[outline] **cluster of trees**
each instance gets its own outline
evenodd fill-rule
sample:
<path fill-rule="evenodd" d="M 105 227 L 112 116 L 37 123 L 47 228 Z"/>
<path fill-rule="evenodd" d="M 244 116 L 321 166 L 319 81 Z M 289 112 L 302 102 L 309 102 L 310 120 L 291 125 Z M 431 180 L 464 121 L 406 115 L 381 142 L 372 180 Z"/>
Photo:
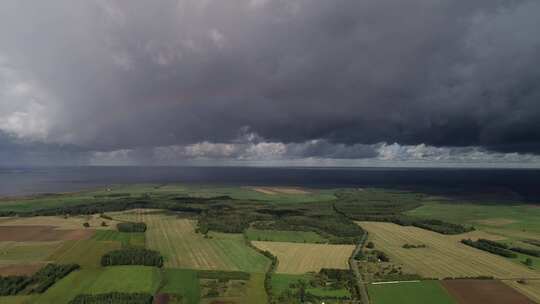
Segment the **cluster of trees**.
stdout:
<path fill-rule="evenodd" d="M 115 250 L 108 253 L 102 256 L 101 261 L 101 266 L 126 265 L 139 265 L 150 266 L 163 267 L 163 257 L 157 251 L 140 248 L 124 248 L 126 249 Z"/>
<path fill-rule="evenodd" d="M 129 293 L 114 292 L 110 293 L 91 295 L 85 294 L 79 295 L 69 302 L 69 304 L 112 304 L 110 303 L 119 304 L 152 304 L 154 300 L 152 294 L 142 293 Z"/>
<path fill-rule="evenodd" d="M 382 261 L 383 262 L 389 262 L 390 260 L 390 259 L 385 252 L 378 250 L 373 250 L 372 252 L 378 260 Z"/>
<path fill-rule="evenodd" d="M 508 247 L 504 244 L 484 239 L 479 239 L 476 241 L 469 239 L 464 239 L 460 242 L 469 246 L 482 250 L 498 255 L 509 258 L 515 258 L 518 256 L 511 251 L 507 249 Z"/>
<path fill-rule="evenodd" d="M 118 223 L 117 226 L 117 230 L 121 232 L 145 232 L 147 228 L 146 224 L 142 222 L 124 222 L 122 223 Z"/>
<path fill-rule="evenodd" d="M 0 295 L 5 296 L 19 294 L 23 292 L 28 294 L 37 293 L 42 293 L 59 280 L 78 268 L 79 270 L 79 265 L 75 264 L 65 264 L 61 265 L 55 264 L 48 264 L 31 276 L 8 276 L 4 277 L 0 276 Z"/>
<path fill-rule="evenodd" d="M 526 240 L 522 241 L 525 242 L 525 243 L 539 247 L 540 247 L 540 240 Z"/>

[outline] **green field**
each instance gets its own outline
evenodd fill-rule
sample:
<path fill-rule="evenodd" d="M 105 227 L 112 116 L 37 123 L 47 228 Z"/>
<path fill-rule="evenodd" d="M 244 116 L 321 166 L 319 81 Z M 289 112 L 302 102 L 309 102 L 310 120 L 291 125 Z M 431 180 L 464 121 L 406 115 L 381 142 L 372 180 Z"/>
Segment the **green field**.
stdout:
<path fill-rule="evenodd" d="M 435 303 L 440 304 L 457 304 L 443 288 L 438 281 L 422 281 L 420 282 L 413 282 L 390 284 L 368 285 L 368 291 L 373 304 L 394 304 L 398 303 L 403 304 L 431 304 Z"/>
<path fill-rule="evenodd" d="M 500 204 L 479 204 L 452 202 L 441 203 L 435 202 L 426 202 L 423 206 L 407 212 L 408 215 L 424 218 L 433 218 L 456 223 L 467 223 L 483 230 L 511 237 L 525 237 L 529 234 L 540 234 L 540 208 L 532 205 Z"/>
<path fill-rule="evenodd" d="M 65 241 L 62 246 L 49 256 L 48 259 L 57 263 L 76 263 L 84 267 L 100 267 L 101 256 L 108 252 L 116 249 L 120 249 L 121 246 L 119 242 L 112 241 L 102 242 L 104 241 L 84 240 L 77 241 Z"/>
<path fill-rule="evenodd" d="M 195 270 L 179 269 L 167 269 L 164 271 L 163 282 L 163 286 L 160 290 L 161 293 L 177 294 L 182 295 L 184 303 L 182 304 L 195 304 L 199 303 L 200 297 L 200 290 L 197 273 Z"/>
<path fill-rule="evenodd" d="M 245 233 L 248 239 L 252 241 L 266 241 L 287 242 L 310 243 L 325 243 L 329 241 L 318 234 L 314 232 L 294 231 L 286 231 L 266 230 L 262 230 L 250 228 L 245 231 Z"/>
<path fill-rule="evenodd" d="M 308 274 L 303 275 L 285 274 L 280 274 L 274 273 L 271 278 L 271 282 L 273 294 L 276 296 L 280 295 L 283 292 L 289 289 L 291 284 L 296 283 L 301 280 L 307 282 L 313 277 Z"/>
<path fill-rule="evenodd" d="M 98 230 L 95 234 L 92 239 L 96 241 L 115 241 L 121 243 L 122 247 L 130 246 L 134 246 L 145 247 L 145 233 L 134 233 L 120 232 L 113 230 Z"/>
<path fill-rule="evenodd" d="M 43 294 L 35 296 L 30 303 L 49 304 L 65 303 L 74 297 L 79 294 L 96 294 L 116 291 L 121 292 L 140 292 L 153 293 L 157 290 L 161 280 L 159 269 L 153 267 L 139 266 L 115 266 L 111 267 L 79 270 L 72 273 L 57 283 Z"/>
<path fill-rule="evenodd" d="M 139 214 L 128 213 L 124 215 L 125 219 L 145 222 L 148 227 L 146 234 L 147 247 L 159 251 L 165 258 L 165 267 L 176 268 L 182 268 L 233 271 L 242 271 L 258 273 L 264 273 L 269 262 L 267 258 L 245 244 L 244 237 L 240 234 L 210 233 L 208 238 L 195 232 L 196 223 L 191 220 L 178 218 L 163 214 L 151 214 L 147 213 Z"/>

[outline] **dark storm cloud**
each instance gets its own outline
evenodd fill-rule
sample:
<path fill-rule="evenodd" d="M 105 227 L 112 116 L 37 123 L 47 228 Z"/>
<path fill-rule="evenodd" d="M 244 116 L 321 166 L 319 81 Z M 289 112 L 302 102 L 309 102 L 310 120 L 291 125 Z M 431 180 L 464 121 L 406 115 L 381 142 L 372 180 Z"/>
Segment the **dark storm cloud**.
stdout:
<path fill-rule="evenodd" d="M 87 150 L 115 150 L 191 144 L 202 142 L 232 143 L 247 130 L 271 142 L 290 143 L 288 151 L 302 156 L 333 155 L 343 158 L 374 155 L 373 149 L 362 145 L 384 142 L 414 145 L 424 143 L 437 146 L 479 146 L 502 151 L 540 151 L 540 2 L 533 0 L 496 1 L 411 0 L 262 1 L 181 0 L 177 1 L 41 1 L 5 0 L 0 3 L 0 130 L 19 137 L 46 143 L 72 144 Z M 324 143 L 295 152 L 294 146 L 316 139 Z"/>

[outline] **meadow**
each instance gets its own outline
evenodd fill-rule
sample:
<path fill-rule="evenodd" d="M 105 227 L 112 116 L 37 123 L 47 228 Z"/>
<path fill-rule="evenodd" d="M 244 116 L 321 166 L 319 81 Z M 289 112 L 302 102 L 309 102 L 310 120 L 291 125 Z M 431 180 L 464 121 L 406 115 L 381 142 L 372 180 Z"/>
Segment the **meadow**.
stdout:
<path fill-rule="evenodd" d="M 394 304 L 398 303 L 403 304 L 427 304 L 431 303 L 444 304 L 458 304 L 440 284 L 438 281 L 422 281 L 420 282 L 412 282 L 389 284 L 380 284 L 376 285 L 370 284 L 368 287 L 368 291 L 373 304 Z"/>

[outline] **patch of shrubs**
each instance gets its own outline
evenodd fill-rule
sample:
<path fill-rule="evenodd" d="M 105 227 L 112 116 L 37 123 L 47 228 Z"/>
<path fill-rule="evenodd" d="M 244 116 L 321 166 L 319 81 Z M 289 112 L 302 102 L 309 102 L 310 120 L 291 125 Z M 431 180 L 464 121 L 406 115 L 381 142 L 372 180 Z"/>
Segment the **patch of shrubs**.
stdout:
<path fill-rule="evenodd" d="M 485 251 L 498 255 L 509 258 L 516 258 L 517 256 L 518 255 L 500 246 L 495 245 L 491 245 L 493 241 L 488 242 L 484 239 L 480 239 L 477 241 L 473 241 L 470 239 L 464 239 L 460 242 L 469 246 Z"/>
<path fill-rule="evenodd" d="M 38 293 L 42 293 L 59 280 L 66 276 L 73 271 L 79 269 L 79 265 L 75 264 L 65 264 L 61 265 L 55 264 L 48 264 L 31 276 L 6 276 L 4 277 L 0 276 L 0 296 L 16 295 L 22 293 L 27 294 Z"/>
<path fill-rule="evenodd" d="M 142 222 L 122 222 L 124 223 L 119 223 L 117 224 L 117 228 L 119 232 L 145 232 L 147 228 L 146 224 Z"/>
<path fill-rule="evenodd" d="M 451 235 L 460 234 L 476 230 L 472 227 L 466 227 L 461 225 L 450 223 L 445 222 L 438 220 L 416 220 L 411 222 L 411 225 L 416 227 L 425 229 L 447 235 Z"/>
<path fill-rule="evenodd" d="M 127 293 L 113 292 L 109 293 L 92 295 L 85 294 L 79 295 L 69 302 L 69 304 L 112 304 L 110 303 L 119 304 L 153 304 L 153 297 L 151 294 L 143 293 Z"/>
<path fill-rule="evenodd" d="M 139 248 L 127 248 L 125 249 L 115 250 L 108 253 L 102 256 L 101 261 L 101 266 L 128 265 L 139 265 L 150 266 L 163 267 L 163 258 L 159 252 L 152 250 L 145 249 Z"/>
<path fill-rule="evenodd" d="M 426 245 L 424 244 L 417 245 L 409 244 L 407 243 L 402 246 L 402 248 L 407 249 L 425 248 L 426 248 Z"/>

